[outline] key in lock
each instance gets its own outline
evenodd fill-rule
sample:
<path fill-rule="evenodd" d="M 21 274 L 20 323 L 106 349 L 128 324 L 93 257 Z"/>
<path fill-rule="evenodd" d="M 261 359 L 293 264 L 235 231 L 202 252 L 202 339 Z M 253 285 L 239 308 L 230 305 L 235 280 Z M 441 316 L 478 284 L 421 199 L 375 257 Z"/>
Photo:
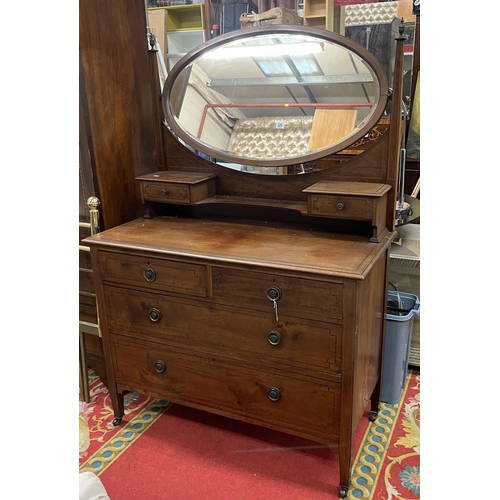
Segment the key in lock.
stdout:
<path fill-rule="evenodd" d="M 278 305 L 277 301 L 281 298 L 282 293 L 280 288 L 274 285 L 270 287 L 269 287 L 266 293 L 267 298 L 273 302 L 273 304 L 275 311 L 276 317 L 276 321 L 279 321 L 278 310 Z"/>

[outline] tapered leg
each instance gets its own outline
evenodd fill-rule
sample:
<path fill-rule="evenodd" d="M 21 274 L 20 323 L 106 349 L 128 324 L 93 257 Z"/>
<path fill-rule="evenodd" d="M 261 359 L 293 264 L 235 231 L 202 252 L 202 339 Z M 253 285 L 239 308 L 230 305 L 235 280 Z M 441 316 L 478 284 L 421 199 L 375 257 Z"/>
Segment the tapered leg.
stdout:
<path fill-rule="evenodd" d="M 339 483 L 340 489 L 340 498 L 344 498 L 347 496 L 347 492 L 350 485 L 351 471 L 352 462 L 353 458 L 353 441 L 352 436 L 340 440 L 341 441 L 340 446 L 338 451 L 339 457 L 339 467 L 340 479 Z"/>
<path fill-rule="evenodd" d="M 340 469 L 340 484 L 339 482 L 340 490 L 340 498 L 344 498 L 347 496 L 347 492 L 350 485 L 351 467 L 352 453 L 341 452 L 339 455 Z"/>
<path fill-rule="evenodd" d="M 348 489 L 350 484 L 351 465 L 352 455 L 352 447 L 350 453 L 348 444 L 347 447 L 340 444 L 339 446 L 335 445 L 328 445 L 333 453 L 339 455 L 340 483 L 340 498 L 346 498 Z"/>
<path fill-rule="evenodd" d="M 110 396 L 113 410 L 115 418 L 113 421 L 113 425 L 116 426 L 120 424 L 124 415 L 124 394 L 122 394 L 110 391 Z"/>

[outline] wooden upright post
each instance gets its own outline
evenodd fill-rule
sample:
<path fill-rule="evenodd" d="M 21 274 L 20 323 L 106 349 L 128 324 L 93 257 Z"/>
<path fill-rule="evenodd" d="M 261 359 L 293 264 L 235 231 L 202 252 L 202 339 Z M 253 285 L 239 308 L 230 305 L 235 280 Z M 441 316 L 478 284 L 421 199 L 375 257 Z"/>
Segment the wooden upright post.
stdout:
<path fill-rule="evenodd" d="M 391 121 L 389 129 L 389 138 L 386 183 L 392 186 L 393 189 L 388 193 L 387 208 L 387 228 L 391 231 L 395 231 L 395 213 L 398 194 L 399 173 L 400 165 L 401 143 L 404 123 L 402 113 L 403 85 L 404 53 L 404 43 L 407 38 L 404 34 L 404 29 L 403 20 L 401 20 L 400 34 L 396 39 L 396 48 L 392 98 L 391 103 Z"/>

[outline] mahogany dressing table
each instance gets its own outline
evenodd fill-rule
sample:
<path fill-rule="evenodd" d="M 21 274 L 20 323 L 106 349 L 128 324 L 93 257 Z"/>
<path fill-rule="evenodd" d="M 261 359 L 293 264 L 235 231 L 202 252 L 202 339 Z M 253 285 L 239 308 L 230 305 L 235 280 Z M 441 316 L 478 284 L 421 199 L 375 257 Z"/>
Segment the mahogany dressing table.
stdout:
<path fill-rule="evenodd" d="M 135 391 L 327 444 L 340 458 L 340 497 L 345 499 L 350 482 L 354 432 L 369 403 L 372 422 L 378 413 L 390 243 L 393 239 L 401 123 L 398 99 L 393 99 L 389 128 L 360 154 L 344 154 L 364 140 L 386 114 L 389 91 L 385 74 L 373 56 L 351 40 L 324 30 L 298 26 L 277 25 L 240 30 L 216 38 L 189 52 L 170 72 L 163 91 L 167 170 L 138 177 L 145 217 L 99 233 L 83 241 L 91 248 L 99 315 L 116 426 L 124 415 L 123 396 L 128 391 Z M 397 70 L 402 59 L 402 38 L 398 43 L 393 94 L 402 92 Z"/>

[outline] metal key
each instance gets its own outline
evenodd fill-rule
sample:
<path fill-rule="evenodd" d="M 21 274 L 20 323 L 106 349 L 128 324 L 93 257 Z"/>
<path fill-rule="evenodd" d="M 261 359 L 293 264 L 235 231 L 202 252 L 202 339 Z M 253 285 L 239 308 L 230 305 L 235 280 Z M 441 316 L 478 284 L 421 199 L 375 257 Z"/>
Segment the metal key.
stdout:
<path fill-rule="evenodd" d="M 278 307 L 277 300 L 273 300 L 275 312 L 276 314 L 276 321 L 279 321 L 278 314 Z"/>
<path fill-rule="evenodd" d="M 274 285 L 267 289 L 266 294 L 267 298 L 273 302 L 275 311 L 276 313 L 276 321 L 279 321 L 278 316 L 278 308 L 277 301 L 281 298 L 282 294 L 281 290 L 278 286 Z"/>

